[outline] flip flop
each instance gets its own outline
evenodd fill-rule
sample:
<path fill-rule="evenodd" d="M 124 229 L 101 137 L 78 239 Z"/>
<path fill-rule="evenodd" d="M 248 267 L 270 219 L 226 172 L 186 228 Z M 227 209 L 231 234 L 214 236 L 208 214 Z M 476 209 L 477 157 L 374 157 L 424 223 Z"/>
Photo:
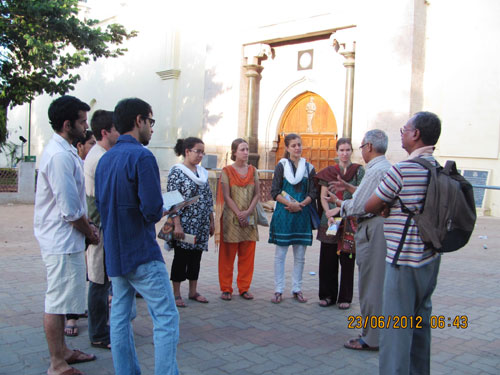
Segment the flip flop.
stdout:
<path fill-rule="evenodd" d="M 187 307 L 187 306 L 182 299 L 182 297 L 181 296 L 177 296 L 176 295 L 175 300 L 176 307 L 184 308 Z"/>
<path fill-rule="evenodd" d="M 254 299 L 254 296 L 250 293 L 247 291 L 246 291 L 242 293 L 241 292 L 240 296 L 245 299 L 247 300 L 251 300 Z"/>
<path fill-rule="evenodd" d="M 191 300 L 193 300 L 200 303 L 207 303 L 209 302 L 206 298 L 202 296 L 198 293 L 195 294 L 195 295 L 187 297 Z"/>
<path fill-rule="evenodd" d="M 72 354 L 69 358 L 65 360 L 68 364 L 74 364 L 88 362 L 96 360 L 97 357 L 93 354 L 88 354 L 81 351 L 77 349 L 75 349 Z M 84 356 L 83 358 L 81 357 Z"/>
<path fill-rule="evenodd" d="M 97 348 L 99 348 L 111 350 L 111 347 L 109 342 L 91 342 L 91 346 Z"/>
<path fill-rule="evenodd" d="M 271 300 L 272 303 L 277 304 L 281 303 L 282 301 L 282 293 L 276 292 L 274 295 L 274 296 Z"/>
<path fill-rule="evenodd" d="M 227 292 L 223 292 L 220 297 L 222 300 L 229 301 L 233 298 L 232 297 L 231 293 Z"/>
<path fill-rule="evenodd" d="M 355 339 L 351 339 L 344 344 L 344 347 L 349 349 L 356 350 L 374 351 L 378 351 L 380 347 L 371 347 L 369 346 L 360 339 L 362 338 L 353 338 Z"/>
<path fill-rule="evenodd" d="M 77 369 L 73 367 L 71 367 L 71 368 L 67 370 L 60 374 L 63 375 L 83 375 L 84 373 Z"/>
<path fill-rule="evenodd" d="M 330 298 L 323 298 L 325 299 L 321 299 L 318 304 L 319 304 L 320 307 L 326 307 L 330 306 L 334 304 L 333 300 Z"/>
<path fill-rule="evenodd" d="M 78 331 L 78 326 L 74 325 L 66 325 L 64 329 L 64 335 L 70 337 L 74 337 L 78 336 L 79 330 Z"/>
<path fill-rule="evenodd" d="M 293 292 L 293 297 L 300 303 L 306 303 L 307 301 L 307 300 L 303 295 L 301 291 L 297 292 Z"/>

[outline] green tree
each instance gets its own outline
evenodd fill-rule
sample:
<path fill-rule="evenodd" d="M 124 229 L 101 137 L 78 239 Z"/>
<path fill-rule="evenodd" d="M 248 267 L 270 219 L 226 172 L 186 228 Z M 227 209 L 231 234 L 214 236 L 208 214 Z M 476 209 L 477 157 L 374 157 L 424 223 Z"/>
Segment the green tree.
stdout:
<path fill-rule="evenodd" d="M 74 88 L 74 84 L 80 79 L 80 75 L 70 72 L 74 69 L 102 57 L 118 57 L 127 50 L 118 47 L 123 41 L 137 35 L 136 31 L 127 32 L 121 24 L 111 24 L 103 31 L 98 25 L 99 21 L 94 19 L 82 20 L 78 18 L 78 0 L 0 0 L 0 144 L 5 143 L 7 136 L 6 122 L 8 109 L 30 101 L 38 95 L 45 93 L 62 95 Z"/>

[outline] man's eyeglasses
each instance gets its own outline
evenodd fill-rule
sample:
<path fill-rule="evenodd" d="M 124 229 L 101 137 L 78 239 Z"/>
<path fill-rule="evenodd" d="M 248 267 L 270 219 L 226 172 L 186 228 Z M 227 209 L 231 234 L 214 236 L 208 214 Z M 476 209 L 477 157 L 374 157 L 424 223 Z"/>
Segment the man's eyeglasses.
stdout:
<path fill-rule="evenodd" d="M 205 155 L 205 152 L 203 150 L 197 149 L 189 149 L 189 151 L 191 151 L 203 156 Z"/>
<path fill-rule="evenodd" d="M 370 143 L 368 142 L 363 144 L 358 148 L 361 150 L 367 145 Z"/>
<path fill-rule="evenodd" d="M 417 129 L 413 128 L 406 128 L 402 127 L 401 129 L 400 127 L 400 132 L 402 136 L 405 132 L 410 131 L 414 131 Z"/>
<path fill-rule="evenodd" d="M 156 121 L 155 120 L 155 119 L 147 117 L 143 117 L 144 120 L 149 120 L 149 124 L 152 129 L 153 127 L 154 126 Z"/>

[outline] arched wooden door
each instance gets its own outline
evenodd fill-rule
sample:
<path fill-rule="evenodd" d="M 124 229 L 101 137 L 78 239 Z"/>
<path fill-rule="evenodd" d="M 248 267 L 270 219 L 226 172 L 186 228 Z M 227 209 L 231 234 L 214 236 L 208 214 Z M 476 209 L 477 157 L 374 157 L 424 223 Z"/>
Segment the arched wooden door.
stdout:
<path fill-rule="evenodd" d="M 333 160 L 337 155 L 336 151 L 337 133 L 337 124 L 333 113 L 326 101 L 320 96 L 311 92 L 305 92 L 291 101 L 284 114 L 279 129 L 279 141 L 276 156 L 276 163 L 282 158 L 285 150 L 284 137 L 290 133 L 295 133 L 301 135 L 303 146 L 303 151 L 302 156 L 312 163 L 317 171 L 334 164 Z"/>

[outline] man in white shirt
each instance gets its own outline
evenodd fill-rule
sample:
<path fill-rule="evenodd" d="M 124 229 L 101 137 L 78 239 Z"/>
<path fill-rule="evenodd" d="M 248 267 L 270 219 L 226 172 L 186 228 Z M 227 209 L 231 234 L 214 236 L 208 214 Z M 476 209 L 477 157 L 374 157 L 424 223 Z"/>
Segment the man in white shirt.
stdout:
<path fill-rule="evenodd" d="M 100 234 L 101 239 L 97 245 L 89 245 L 87 252 L 87 269 L 89 282 L 88 295 L 88 328 L 89 338 L 92 346 L 106 349 L 110 349 L 110 336 L 109 327 L 107 323 L 109 318 L 109 308 L 108 299 L 110 286 L 110 282 L 106 273 L 104 262 L 104 252 L 102 232 Z M 84 162 L 85 188 L 86 192 L 88 209 L 88 216 L 97 227 L 100 227 L 100 215 L 97 209 L 95 201 L 95 173 L 98 162 L 105 152 L 115 145 L 117 140 L 120 135 L 113 124 L 113 112 L 104 110 L 98 110 L 94 112 L 91 121 L 91 125 L 92 131 L 96 138 L 97 143 L 89 152 Z"/>
<path fill-rule="evenodd" d="M 64 336 L 64 324 L 65 314 L 82 314 L 85 310 L 85 237 L 92 243 L 99 243 L 98 229 L 88 221 L 82 161 L 71 143 L 75 138 L 83 136 L 88 127 L 87 112 L 91 109 L 87 104 L 72 96 L 62 96 L 51 103 L 48 112 L 50 123 L 54 131 L 52 138 L 46 146 L 40 160 L 35 201 L 34 232 L 39 243 L 43 260 L 47 269 L 47 288 L 45 302 L 44 326 L 51 360 L 48 375 L 73 374 L 82 374 L 79 370 L 73 368 L 69 364 L 91 361 L 97 357 L 77 350 L 71 350 L 66 346 Z"/>

